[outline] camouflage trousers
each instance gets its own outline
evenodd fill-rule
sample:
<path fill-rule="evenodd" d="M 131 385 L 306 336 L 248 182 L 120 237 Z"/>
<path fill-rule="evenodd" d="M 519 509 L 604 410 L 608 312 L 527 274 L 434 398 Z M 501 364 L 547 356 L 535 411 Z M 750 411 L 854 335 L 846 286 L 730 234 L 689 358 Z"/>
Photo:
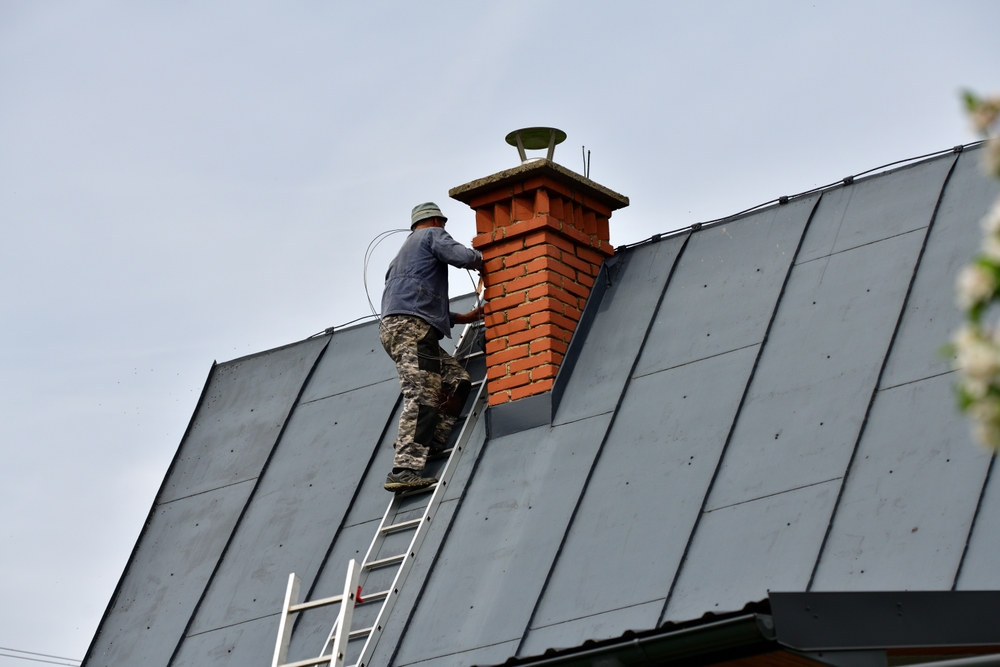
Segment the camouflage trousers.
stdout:
<path fill-rule="evenodd" d="M 394 467 L 409 468 L 418 471 L 424 469 L 431 444 L 444 445 L 447 441 L 471 388 L 470 377 L 463 367 L 438 344 L 439 336 L 437 330 L 421 318 L 407 315 L 390 315 L 382 319 L 380 330 L 381 343 L 396 365 L 403 396 L 403 404 L 395 447 Z"/>

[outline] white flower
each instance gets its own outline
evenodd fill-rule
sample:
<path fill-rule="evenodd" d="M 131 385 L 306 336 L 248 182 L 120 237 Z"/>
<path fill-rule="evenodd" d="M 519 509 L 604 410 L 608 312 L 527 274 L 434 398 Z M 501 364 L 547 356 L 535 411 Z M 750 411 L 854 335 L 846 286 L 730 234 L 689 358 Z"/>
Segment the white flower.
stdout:
<path fill-rule="evenodd" d="M 977 422 L 987 423 L 1000 424 L 1000 399 L 994 396 L 988 396 L 976 401 L 969 406 L 968 412 Z"/>
<path fill-rule="evenodd" d="M 966 377 L 966 381 L 975 380 L 988 385 L 1000 372 L 1000 350 L 977 331 L 971 327 L 965 326 L 958 331 L 953 340 L 956 350 L 956 367 L 962 370 Z M 986 391 L 980 384 L 968 389 L 974 395 L 982 395 Z"/>
<path fill-rule="evenodd" d="M 996 262 L 1000 263 L 1000 239 L 996 236 L 991 235 L 983 237 L 981 248 L 982 255 Z"/>
<path fill-rule="evenodd" d="M 993 422 L 984 423 L 976 421 L 973 425 L 973 436 L 980 444 L 989 449 L 994 450 L 1000 450 L 1000 426 Z"/>
<path fill-rule="evenodd" d="M 982 167 L 988 176 L 1000 177 L 1000 137 L 992 137 L 986 143 L 982 158 Z"/>
<path fill-rule="evenodd" d="M 972 263 L 961 270 L 957 282 L 957 300 L 959 305 L 963 310 L 967 310 L 978 304 L 991 298 L 996 290 L 996 283 L 992 274 L 980 266 Z"/>
<path fill-rule="evenodd" d="M 1000 234 L 1000 198 L 992 206 L 985 216 L 981 219 L 980 224 L 985 235 L 990 236 L 995 236 Z"/>
<path fill-rule="evenodd" d="M 970 119 L 975 130 L 980 133 L 986 133 L 997 119 L 1000 112 L 1000 98 L 987 98 L 982 100 L 970 114 Z"/>

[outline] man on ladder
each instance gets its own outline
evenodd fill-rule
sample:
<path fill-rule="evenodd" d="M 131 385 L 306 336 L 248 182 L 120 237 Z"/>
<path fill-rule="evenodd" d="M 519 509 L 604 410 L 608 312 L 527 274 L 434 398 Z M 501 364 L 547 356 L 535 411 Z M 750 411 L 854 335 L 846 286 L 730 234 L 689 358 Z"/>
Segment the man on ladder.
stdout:
<path fill-rule="evenodd" d="M 453 357 L 440 347 L 438 341 L 443 337 L 450 337 L 451 326 L 474 322 L 482 318 L 482 307 L 463 314 L 449 312 L 447 265 L 482 271 L 482 256 L 480 252 L 467 248 L 453 239 L 444 229 L 447 219 L 436 204 L 428 202 L 414 207 L 411 216 L 411 233 L 388 268 L 381 306 L 380 341 L 395 362 L 403 395 L 403 405 L 395 447 L 394 465 L 385 482 L 386 490 L 399 492 L 424 488 L 438 482 L 435 478 L 421 476 L 427 459 L 443 452 L 452 429 L 471 389 L 470 376 Z"/>

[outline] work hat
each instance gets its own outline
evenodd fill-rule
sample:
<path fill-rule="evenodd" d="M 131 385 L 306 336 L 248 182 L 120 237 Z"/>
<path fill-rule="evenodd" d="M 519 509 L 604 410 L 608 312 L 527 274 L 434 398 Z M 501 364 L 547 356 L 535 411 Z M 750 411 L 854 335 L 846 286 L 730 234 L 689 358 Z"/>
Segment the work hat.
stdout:
<path fill-rule="evenodd" d="M 419 222 L 431 218 L 438 217 L 447 222 L 447 219 L 437 205 L 432 202 L 427 202 L 414 207 L 411 214 L 411 229 Z"/>

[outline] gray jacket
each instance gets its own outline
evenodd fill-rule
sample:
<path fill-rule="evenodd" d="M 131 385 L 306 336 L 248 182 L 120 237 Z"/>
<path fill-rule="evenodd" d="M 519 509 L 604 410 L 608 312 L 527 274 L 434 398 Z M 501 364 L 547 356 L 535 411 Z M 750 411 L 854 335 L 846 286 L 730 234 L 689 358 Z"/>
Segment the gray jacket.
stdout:
<path fill-rule="evenodd" d="M 381 316 L 401 314 L 420 317 L 430 324 L 444 336 L 450 337 L 451 328 L 454 324 L 455 314 L 449 311 L 448 292 L 448 265 L 477 270 L 482 270 L 482 257 L 481 252 L 467 248 L 453 239 L 443 228 L 421 228 L 412 232 L 388 268 L 381 306 Z"/>

